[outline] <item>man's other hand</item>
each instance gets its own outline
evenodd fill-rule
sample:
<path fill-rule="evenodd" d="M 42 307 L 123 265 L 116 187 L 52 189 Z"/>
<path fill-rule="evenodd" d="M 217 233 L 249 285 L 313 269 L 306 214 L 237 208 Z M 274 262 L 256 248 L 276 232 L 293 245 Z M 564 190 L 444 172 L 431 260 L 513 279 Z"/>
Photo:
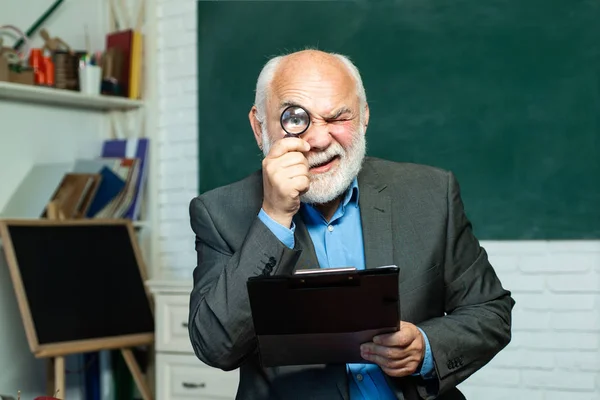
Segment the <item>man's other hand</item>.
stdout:
<path fill-rule="evenodd" d="M 373 362 L 381 367 L 383 372 L 392 377 L 402 377 L 414 374 L 422 363 L 425 353 L 425 341 L 422 334 L 416 326 L 408 322 L 401 321 L 400 330 L 393 333 L 374 336 L 373 341 L 361 345 L 361 355 L 365 360 Z"/>

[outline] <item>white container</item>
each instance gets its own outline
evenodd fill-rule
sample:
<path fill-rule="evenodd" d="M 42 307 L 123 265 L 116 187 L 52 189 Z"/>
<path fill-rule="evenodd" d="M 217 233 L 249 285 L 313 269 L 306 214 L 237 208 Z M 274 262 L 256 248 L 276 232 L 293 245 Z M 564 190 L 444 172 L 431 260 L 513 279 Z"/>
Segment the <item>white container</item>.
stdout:
<path fill-rule="evenodd" d="M 80 92 L 90 95 L 99 95 L 101 91 L 102 68 L 99 66 L 91 65 L 87 65 L 79 68 L 79 78 Z"/>

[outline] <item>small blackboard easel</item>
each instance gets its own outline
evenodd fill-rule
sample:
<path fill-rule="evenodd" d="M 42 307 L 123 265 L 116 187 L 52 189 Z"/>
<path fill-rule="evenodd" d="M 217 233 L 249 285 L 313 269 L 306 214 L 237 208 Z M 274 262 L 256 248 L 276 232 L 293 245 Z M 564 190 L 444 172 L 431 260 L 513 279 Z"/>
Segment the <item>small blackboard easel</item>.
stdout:
<path fill-rule="evenodd" d="M 0 234 L 30 349 L 35 357 L 49 359 L 51 367 L 49 371 L 49 392 L 64 400 L 65 393 L 65 356 L 103 350 L 119 349 L 144 400 L 152 400 L 152 394 L 132 351 L 133 347 L 151 345 L 154 341 L 154 319 L 150 294 L 145 287 L 146 271 L 131 221 L 96 219 L 62 219 L 50 205 L 48 209 L 48 219 L 22 220 L 0 220 Z"/>

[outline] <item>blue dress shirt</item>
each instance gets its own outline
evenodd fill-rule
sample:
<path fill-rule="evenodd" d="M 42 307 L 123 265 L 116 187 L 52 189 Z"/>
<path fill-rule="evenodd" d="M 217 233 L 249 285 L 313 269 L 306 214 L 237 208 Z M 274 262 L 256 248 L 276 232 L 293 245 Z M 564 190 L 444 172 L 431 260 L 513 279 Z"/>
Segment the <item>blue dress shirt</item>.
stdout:
<path fill-rule="evenodd" d="M 321 268 L 345 267 L 349 266 L 359 269 L 365 269 L 363 238 L 359 202 L 359 190 L 356 178 L 352 184 L 329 223 L 317 209 L 307 204 L 301 204 L 300 214 L 306 226 L 313 243 L 316 254 Z M 393 400 L 397 398 L 389 387 L 381 370 L 376 364 L 367 363 L 363 364 L 347 364 L 349 379 L 350 399 L 355 400 Z M 283 244 L 290 248 L 294 248 L 294 238 L 295 226 L 294 222 L 290 228 L 285 227 L 273 220 L 261 209 L 259 216 L 261 220 Z M 426 347 L 424 360 L 419 374 L 425 378 L 431 377 L 434 370 L 433 361 L 429 342 L 424 332 L 419 329 L 423 335 Z"/>

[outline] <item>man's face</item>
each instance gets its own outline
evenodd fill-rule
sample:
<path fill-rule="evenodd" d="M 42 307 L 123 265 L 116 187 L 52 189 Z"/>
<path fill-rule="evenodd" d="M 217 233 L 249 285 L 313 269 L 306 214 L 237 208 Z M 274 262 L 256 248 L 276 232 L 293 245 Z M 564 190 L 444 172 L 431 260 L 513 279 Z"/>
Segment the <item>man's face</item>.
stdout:
<path fill-rule="evenodd" d="M 360 102 L 357 95 L 355 81 L 342 64 L 324 65 L 305 65 L 299 63 L 292 65 L 285 65 L 282 72 L 277 74 L 271 85 L 270 97 L 267 102 L 266 121 L 262 125 L 262 141 L 263 151 L 266 156 L 274 141 L 282 139 L 285 134 L 280 124 L 281 113 L 290 105 L 302 106 L 311 115 L 311 123 L 307 131 L 300 136 L 310 144 L 311 149 L 307 155 L 311 183 L 309 191 L 302 196 L 302 201 L 309 203 L 324 204 L 335 199 L 345 191 L 359 171 L 365 154 L 365 116 L 361 121 Z"/>

